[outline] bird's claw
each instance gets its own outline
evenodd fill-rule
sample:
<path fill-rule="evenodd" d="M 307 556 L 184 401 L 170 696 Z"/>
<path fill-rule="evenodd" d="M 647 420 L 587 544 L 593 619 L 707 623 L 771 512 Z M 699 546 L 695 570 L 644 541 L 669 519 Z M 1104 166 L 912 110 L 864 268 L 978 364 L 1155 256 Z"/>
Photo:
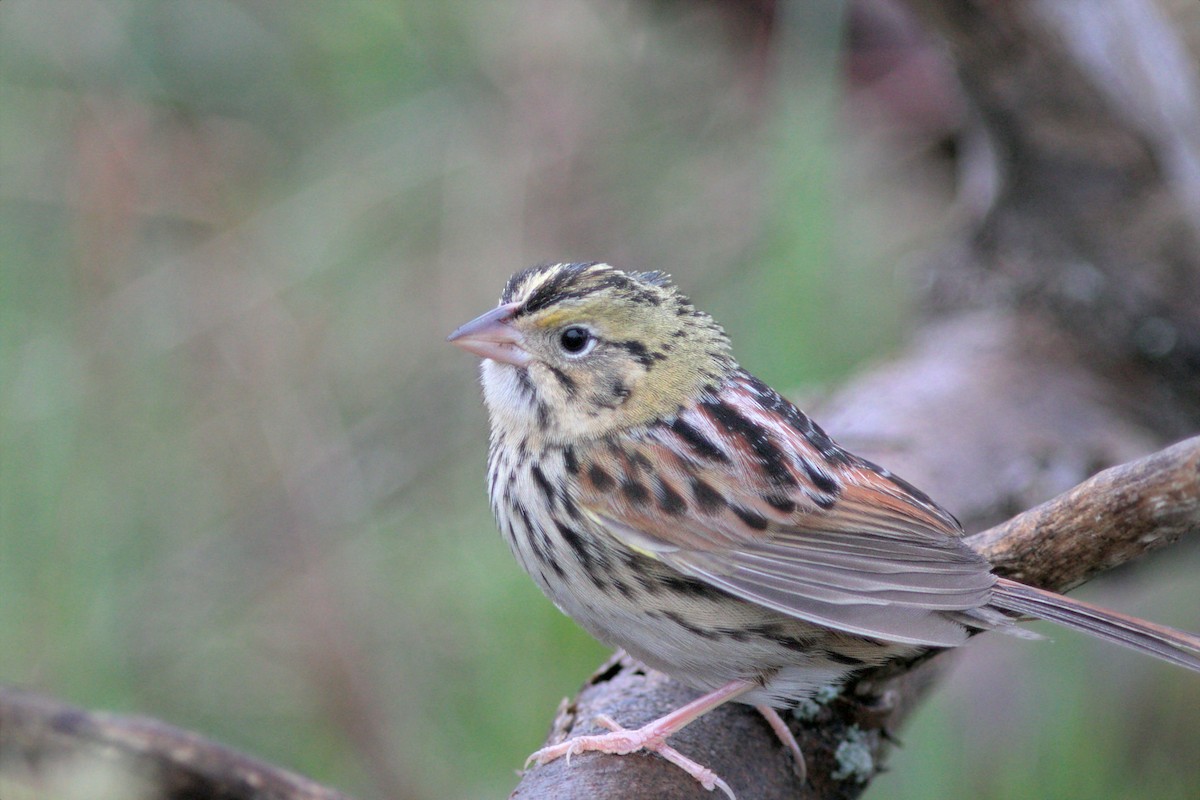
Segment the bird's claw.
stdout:
<path fill-rule="evenodd" d="M 586 752 L 598 752 L 616 755 L 627 755 L 642 750 L 653 752 L 686 772 L 709 791 L 719 788 L 731 800 L 737 800 L 730 786 L 711 770 L 686 756 L 666 743 L 665 738 L 650 726 L 634 730 L 624 728 L 607 715 L 597 715 L 595 722 L 611 732 L 580 736 L 537 750 L 526 759 L 525 768 L 532 762 L 540 766 L 562 757 L 566 758 L 569 767 L 571 755 Z"/>

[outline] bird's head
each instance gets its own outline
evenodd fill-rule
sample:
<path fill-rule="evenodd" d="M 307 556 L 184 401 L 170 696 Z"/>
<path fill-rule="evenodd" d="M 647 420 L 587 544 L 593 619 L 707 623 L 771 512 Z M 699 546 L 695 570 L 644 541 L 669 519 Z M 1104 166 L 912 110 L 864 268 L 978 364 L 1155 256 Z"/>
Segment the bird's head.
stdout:
<path fill-rule="evenodd" d="M 735 366 L 724 331 L 706 314 L 695 309 L 662 272 L 626 272 L 601 263 L 542 264 L 517 273 L 507 282 L 498 307 L 455 330 L 448 341 L 485 358 L 482 369 L 484 393 L 494 427 L 548 441 L 571 441 L 596 438 L 674 414 L 680 407 L 718 385 Z"/>

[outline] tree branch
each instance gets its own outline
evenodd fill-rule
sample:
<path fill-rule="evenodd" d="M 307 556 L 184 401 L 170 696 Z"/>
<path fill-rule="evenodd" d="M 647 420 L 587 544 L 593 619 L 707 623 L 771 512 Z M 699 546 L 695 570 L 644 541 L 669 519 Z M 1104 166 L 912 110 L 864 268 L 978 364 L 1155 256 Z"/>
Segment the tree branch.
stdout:
<path fill-rule="evenodd" d="M 142 800 L 183 800 L 188 797 L 215 800 L 350 800 L 346 795 L 191 733 L 149 718 L 90 712 L 45 696 L 0 685 L 0 796 L 67 797 L 138 798 Z"/>
<path fill-rule="evenodd" d="M 1200 534 L 1200 437 L 1194 437 L 1148 457 L 1104 471 L 1062 495 L 967 540 L 970 545 L 989 559 L 998 574 L 1032 585 L 1061 592 L 1070 590 L 1104 571 L 1171 544 L 1186 535 Z"/>

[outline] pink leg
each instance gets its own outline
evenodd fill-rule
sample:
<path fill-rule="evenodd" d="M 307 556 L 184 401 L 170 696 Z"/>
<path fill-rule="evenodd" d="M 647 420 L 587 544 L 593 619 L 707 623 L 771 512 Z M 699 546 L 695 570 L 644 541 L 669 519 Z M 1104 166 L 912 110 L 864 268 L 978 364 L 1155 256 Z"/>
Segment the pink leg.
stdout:
<path fill-rule="evenodd" d="M 531 755 L 526 763 L 544 764 L 561 757 L 592 751 L 622 755 L 644 750 L 655 752 L 688 773 L 710 791 L 719 787 L 731 800 L 735 797 L 728 785 L 713 772 L 683 755 L 666 743 L 666 739 L 699 717 L 720 705 L 756 687 L 756 683 L 739 680 L 729 683 L 635 730 L 624 729 L 608 717 L 601 716 L 596 721 L 613 732 L 582 736 L 540 749 Z"/>
<path fill-rule="evenodd" d="M 801 783 L 806 782 L 806 764 L 805 759 L 797 741 L 787 725 L 774 708 L 766 705 L 759 705 L 755 707 L 766 720 L 781 742 L 792 754 L 794 758 L 794 770 Z"/>

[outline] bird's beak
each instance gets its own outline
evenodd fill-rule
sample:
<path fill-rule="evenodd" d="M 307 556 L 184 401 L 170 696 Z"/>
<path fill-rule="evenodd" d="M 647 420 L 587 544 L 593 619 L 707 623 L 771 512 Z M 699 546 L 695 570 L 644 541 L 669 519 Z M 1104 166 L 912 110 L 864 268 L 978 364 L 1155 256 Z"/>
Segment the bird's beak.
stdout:
<path fill-rule="evenodd" d="M 447 341 L 479 356 L 523 367 L 530 363 L 531 357 L 523 347 L 524 337 L 510 322 L 520 303 L 507 303 L 494 309 L 461 326 L 448 336 Z"/>

